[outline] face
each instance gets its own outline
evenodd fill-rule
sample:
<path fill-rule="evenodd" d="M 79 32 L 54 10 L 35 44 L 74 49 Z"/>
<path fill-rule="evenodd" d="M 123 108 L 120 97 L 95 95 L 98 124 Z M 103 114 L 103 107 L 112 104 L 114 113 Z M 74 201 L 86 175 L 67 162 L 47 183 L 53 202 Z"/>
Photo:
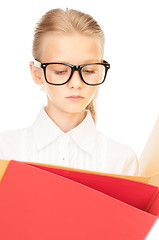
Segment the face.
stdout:
<path fill-rule="evenodd" d="M 78 65 L 96 62 L 101 62 L 101 52 L 100 45 L 97 39 L 91 37 L 76 33 L 68 35 L 57 35 L 50 33 L 44 36 L 42 40 L 41 49 L 41 62 L 55 62 L 68 63 L 74 65 Z M 90 86 L 85 84 L 80 77 L 79 72 L 75 71 L 72 77 L 69 82 L 64 85 L 59 86 L 55 86 L 47 83 L 44 78 L 43 70 L 36 67 L 32 66 L 32 72 L 34 75 L 34 79 L 37 84 L 43 84 L 47 95 L 47 108 L 52 112 L 59 111 L 65 113 L 79 113 L 83 111 L 92 100 L 97 90 L 97 86 Z M 81 96 L 81 98 L 73 98 L 70 96 Z"/>

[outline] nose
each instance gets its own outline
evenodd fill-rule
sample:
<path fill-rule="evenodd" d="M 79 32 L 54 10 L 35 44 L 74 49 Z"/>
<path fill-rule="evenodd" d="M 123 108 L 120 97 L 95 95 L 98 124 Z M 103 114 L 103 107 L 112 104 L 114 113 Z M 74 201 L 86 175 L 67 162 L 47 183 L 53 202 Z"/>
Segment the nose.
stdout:
<path fill-rule="evenodd" d="M 79 74 L 78 70 L 76 70 L 72 73 L 74 74 L 72 76 L 68 83 L 68 87 L 73 88 L 78 88 L 76 89 L 81 88 L 82 88 L 84 83 L 81 78 L 80 73 Z"/>

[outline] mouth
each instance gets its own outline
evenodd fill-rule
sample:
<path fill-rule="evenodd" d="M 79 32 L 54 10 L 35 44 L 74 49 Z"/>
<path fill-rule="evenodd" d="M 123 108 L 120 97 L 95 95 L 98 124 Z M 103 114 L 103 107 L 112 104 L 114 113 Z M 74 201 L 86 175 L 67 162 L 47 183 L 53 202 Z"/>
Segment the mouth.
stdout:
<path fill-rule="evenodd" d="M 73 96 L 65 97 L 68 99 L 72 101 L 79 101 L 83 99 L 84 99 L 84 97 L 77 95 L 79 96 L 74 95 Z"/>

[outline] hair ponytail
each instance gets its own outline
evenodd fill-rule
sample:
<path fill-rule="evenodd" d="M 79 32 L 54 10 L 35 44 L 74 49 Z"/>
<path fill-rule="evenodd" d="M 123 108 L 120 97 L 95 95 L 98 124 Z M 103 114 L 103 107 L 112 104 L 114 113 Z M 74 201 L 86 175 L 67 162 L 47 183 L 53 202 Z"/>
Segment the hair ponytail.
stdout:
<path fill-rule="evenodd" d="M 91 115 L 94 122 L 96 125 L 96 119 L 97 121 L 96 117 L 97 119 L 96 112 L 96 108 L 95 97 L 88 105 L 86 108 L 86 109 L 90 110 Z"/>

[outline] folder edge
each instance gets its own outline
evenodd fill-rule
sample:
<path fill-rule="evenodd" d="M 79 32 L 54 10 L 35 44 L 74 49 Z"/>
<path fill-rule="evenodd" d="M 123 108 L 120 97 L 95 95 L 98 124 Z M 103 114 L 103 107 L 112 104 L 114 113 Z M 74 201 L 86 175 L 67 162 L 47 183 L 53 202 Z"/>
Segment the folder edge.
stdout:
<path fill-rule="evenodd" d="M 43 166 L 54 167 L 62 169 L 75 171 L 96 174 L 109 176 L 121 178 L 130 180 L 135 181 L 141 182 L 153 185 L 159 187 L 159 171 L 158 173 L 151 176 L 137 176 L 127 175 L 113 174 L 101 172 L 92 171 L 80 169 L 67 167 L 63 166 L 53 165 L 42 163 L 29 162 L 25 162 L 25 163 L 30 164 L 41 165 Z M 0 183 L 4 175 L 11 160 L 6 160 L 0 159 Z"/>
<path fill-rule="evenodd" d="M 0 183 L 7 169 L 10 162 L 10 160 L 0 160 Z"/>

